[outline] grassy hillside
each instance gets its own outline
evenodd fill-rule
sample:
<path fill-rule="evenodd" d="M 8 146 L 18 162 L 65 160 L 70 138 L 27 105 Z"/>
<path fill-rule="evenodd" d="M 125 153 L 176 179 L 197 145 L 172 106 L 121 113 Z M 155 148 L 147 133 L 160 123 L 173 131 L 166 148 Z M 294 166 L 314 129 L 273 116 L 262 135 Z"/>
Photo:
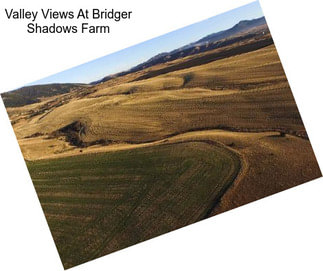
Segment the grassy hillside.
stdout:
<path fill-rule="evenodd" d="M 305 136 L 305 131 L 294 100 L 274 46 L 269 46 L 259 50 L 187 69 L 166 74 L 149 79 L 121 84 L 109 87 L 101 87 L 95 92 L 80 99 L 75 99 L 52 110 L 32 118 L 28 117 L 15 124 L 15 130 L 19 138 L 29 137 L 40 131 L 47 136 L 54 137 L 64 136 L 72 143 L 78 142 L 81 147 L 101 142 L 130 142 L 137 143 L 158 140 L 172 135 L 189 131 L 219 128 L 227 128 L 232 130 L 257 131 L 264 131 L 273 130 Z M 79 122 L 79 128 L 71 124 Z M 11 113 L 13 118 L 15 113 L 13 109 Z M 16 116 L 23 117 L 17 111 Z"/>
<path fill-rule="evenodd" d="M 36 85 L 23 87 L 19 89 L 9 92 L 1 94 L 3 100 L 6 107 L 15 107 L 22 106 L 34 103 L 40 102 L 42 100 L 39 98 L 49 97 L 61 94 L 68 93 L 71 91 L 84 88 L 87 85 L 81 84 L 46 84 L 44 85 Z"/>
<path fill-rule="evenodd" d="M 224 148 L 205 142 L 197 141 L 163 145 L 147 148 L 51 160 L 46 160 L 27 163 L 33 181 L 65 268 L 73 266 L 105 254 L 137 243 L 189 224 L 206 217 L 216 202 L 230 185 L 239 172 L 240 162 L 237 156 Z"/>

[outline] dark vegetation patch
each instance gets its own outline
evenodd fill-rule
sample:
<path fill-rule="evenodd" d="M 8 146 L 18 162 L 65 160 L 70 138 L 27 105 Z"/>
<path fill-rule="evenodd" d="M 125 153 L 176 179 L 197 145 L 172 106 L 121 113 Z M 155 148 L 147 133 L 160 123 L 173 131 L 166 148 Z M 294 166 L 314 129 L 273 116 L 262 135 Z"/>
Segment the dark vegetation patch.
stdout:
<path fill-rule="evenodd" d="M 65 136 L 67 141 L 72 145 L 80 147 L 84 147 L 83 146 L 82 136 L 86 134 L 86 125 L 83 123 L 79 121 L 75 121 L 67 125 L 52 133 L 53 136 Z"/>
<path fill-rule="evenodd" d="M 32 138 L 42 136 L 45 134 L 38 132 L 37 132 L 33 134 L 25 137 L 26 138 Z"/>
<path fill-rule="evenodd" d="M 3 100 L 6 107 L 17 107 L 26 105 L 39 102 L 41 97 L 49 97 L 57 95 L 71 92 L 71 91 L 83 88 L 87 86 L 83 84 L 48 84 L 44 85 L 27 86 L 8 92 L 1 94 Z"/>
<path fill-rule="evenodd" d="M 192 73 L 188 73 L 184 75 L 183 78 L 183 87 L 184 87 L 194 78 L 194 74 Z"/>
<path fill-rule="evenodd" d="M 71 145 L 82 148 L 87 147 L 94 145 L 107 145 L 112 143 L 112 141 L 111 140 L 103 139 L 99 139 L 94 141 L 88 142 L 83 141 L 82 137 L 86 135 L 87 131 L 87 127 L 86 124 L 80 121 L 75 121 L 67 125 L 52 133 L 49 138 L 64 136 L 65 136 L 66 141 L 68 141 Z"/>
<path fill-rule="evenodd" d="M 132 87 L 127 91 L 122 94 L 126 95 L 129 95 L 134 93 L 138 91 L 138 87 L 134 86 L 135 87 Z"/>

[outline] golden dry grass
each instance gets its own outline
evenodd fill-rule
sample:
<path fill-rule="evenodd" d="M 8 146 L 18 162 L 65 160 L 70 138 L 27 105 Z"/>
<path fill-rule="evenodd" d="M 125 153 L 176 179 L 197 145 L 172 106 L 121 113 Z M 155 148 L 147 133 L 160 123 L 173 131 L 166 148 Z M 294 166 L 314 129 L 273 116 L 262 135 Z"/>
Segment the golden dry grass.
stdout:
<path fill-rule="evenodd" d="M 266 132 L 276 136 L 278 131 L 306 138 L 306 133 L 274 45 L 271 45 L 261 49 L 190 68 L 179 70 L 140 81 L 132 81 L 141 76 L 175 64 L 182 60 L 155 66 L 143 71 L 117 78 L 96 86 L 86 95 L 69 94 L 63 95 L 64 104 L 56 107 L 58 97 L 50 98 L 39 103 L 17 108 L 7 108 L 25 159 L 34 160 L 65 157 L 93 153 L 124 150 L 157 145 L 176 139 L 177 135 L 186 136 L 192 132 L 202 134 L 214 134 L 216 130 L 223 129 L 235 131 L 236 133 L 227 132 L 226 136 L 217 135 L 215 141 L 226 144 L 226 142 L 234 139 L 235 148 L 256 170 L 248 173 L 249 178 L 255 178 L 257 171 L 261 172 L 268 167 L 268 172 L 281 172 L 278 168 L 285 168 L 291 175 L 279 174 L 287 179 L 284 186 L 282 177 L 281 190 L 318 176 L 320 172 L 308 140 L 292 136 L 280 137 L 266 137 Z M 241 187 L 236 188 L 236 193 L 230 192 L 237 202 L 224 198 L 219 212 L 248 202 L 280 189 L 277 181 L 271 189 L 261 188 L 261 183 L 249 181 L 244 191 Z M 105 142 L 109 144 L 96 144 L 85 148 L 71 145 L 66 134 L 57 134 L 58 130 L 76 121 L 84 125 L 84 133 L 79 133 L 80 142 Z M 258 154 L 262 151 L 270 156 L 267 164 L 263 165 Z M 302 166 L 305 162 L 310 173 L 308 176 L 303 176 Z M 267 186 L 272 175 L 268 173 L 262 180 Z M 55 105 L 45 110 L 36 111 L 47 104 Z M 253 148 L 245 147 L 253 141 Z M 274 157 L 280 157 L 276 164 Z M 190 56 L 185 60 L 199 56 Z M 287 154 L 289 158 L 283 161 Z M 254 192 L 247 194 L 247 190 Z M 241 143 L 241 148 L 236 147 Z M 292 165 L 297 166 L 297 171 Z"/>
<path fill-rule="evenodd" d="M 42 131 L 44 135 L 49 135 L 65 126 L 77 121 L 83 122 L 86 131 L 81 136 L 82 142 L 91 142 L 102 140 L 117 142 L 129 142 L 138 143 L 159 140 L 168 136 L 193 130 L 199 130 L 226 127 L 237 130 L 246 129 L 253 131 L 280 130 L 301 134 L 305 132 L 302 122 L 275 49 L 273 45 L 256 51 L 213 62 L 199 66 L 174 72 L 148 79 L 109 87 L 97 87 L 97 91 L 80 99 L 75 98 L 63 105 L 51 109 L 41 114 L 31 117 L 27 115 L 31 106 L 26 107 L 25 115 L 22 108 L 9 109 L 11 120 L 15 122 L 14 127 L 18 139 L 22 139 Z M 36 105 L 32 105 L 34 111 Z"/>

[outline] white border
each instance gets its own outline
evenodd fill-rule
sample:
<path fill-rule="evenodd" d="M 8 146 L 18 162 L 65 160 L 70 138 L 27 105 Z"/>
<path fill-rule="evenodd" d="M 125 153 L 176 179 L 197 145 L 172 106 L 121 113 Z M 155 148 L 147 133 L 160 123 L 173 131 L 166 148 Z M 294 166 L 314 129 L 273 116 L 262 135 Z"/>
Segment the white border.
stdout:
<path fill-rule="evenodd" d="M 322 229 L 323 184 L 319 179 L 237 209 L 118 252 L 74 268 L 76 270 L 255 270 L 322 270 L 323 264 L 321 258 L 323 238 Z M 78 36 L 62 39 L 55 37 L 45 39 L 41 36 L 32 38 L 22 33 L 20 24 L 7 25 L 0 10 L 1 49 L 0 53 L 1 91 L 13 88 L 74 66 L 215 15 L 250 2 L 237 0 L 207 1 L 202 0 L 197 2 L 181 1 L 97 1 L 42 1 L 38 0 L 20 1 L 2 0 L 0 7 L 22 7 L 37 8 L 41 7 L 66 8 L 76 6 L 121 7 L 133 10 L 136 17 L 129 23 L 116 25 L 114 34 L 108 39 L 99 36 L 92 38 Z M 0 102 L 0 210 L 1 217 L 0 232 L 0 270 L 63 270 L 54 243 L 52 239 L 2 102 Z M 322 60 L 321 10 L 319 1 L 311 0 L 300 2 L 289 0 L 281 1 L 261 0 L 262 6 L 298 105 L 320 165 L 323 166 L 322 125 Z"/>

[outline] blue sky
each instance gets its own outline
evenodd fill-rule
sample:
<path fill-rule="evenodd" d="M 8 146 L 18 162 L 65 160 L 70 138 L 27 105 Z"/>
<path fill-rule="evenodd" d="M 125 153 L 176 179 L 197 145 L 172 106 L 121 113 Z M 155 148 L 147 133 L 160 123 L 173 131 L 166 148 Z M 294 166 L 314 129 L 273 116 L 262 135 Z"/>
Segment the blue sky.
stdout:
<path fill-rule="evenodd" d="M 162 52 L 170 51 L 195 41 L 209 34 L 230 28 L 237 23 L 242 20 L 258 18 L 264 16 L 258 1 L 257 1 L 238 8 L 185 27 L 133 46 L 86 63 L 28 84 L 29 85 L 53 83 L 88 83 L 102 78 L 107 75 L 126 70 L 142 62 L 147 60 L 153 56 Z"/>

